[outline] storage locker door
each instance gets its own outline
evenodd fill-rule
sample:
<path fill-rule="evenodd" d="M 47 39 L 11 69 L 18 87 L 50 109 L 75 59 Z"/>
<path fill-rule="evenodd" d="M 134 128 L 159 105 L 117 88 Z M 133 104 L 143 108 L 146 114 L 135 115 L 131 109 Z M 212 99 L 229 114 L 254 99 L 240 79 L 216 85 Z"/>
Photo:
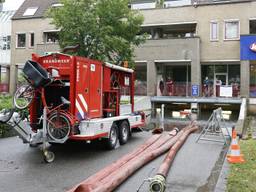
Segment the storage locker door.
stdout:
<path fill-rule="evenodd" d="M 77 118 L 81 120 L 82 119 L 87 119 L 89 114 L 88 115 L 89 107 L 89 82 L 90 74 L 89 76 L 90 71 L 89 67 L 89 63 L 85 63 L 84 61 L 78 61 L 77 63 L 76 82 L 76 99 L 75 103 L 76 109 L 75 113 Z"/>
<path fill-rule="evenodd" d="M 102 109 L 101 111 L 102 105 L 102 64 L 100 63 L 91 63 L 90 66 L 90 93 L 89 91 L 90 96 L 90 100 L 89 117 L 92 118 L 101 117 L 102 115 Z"/>

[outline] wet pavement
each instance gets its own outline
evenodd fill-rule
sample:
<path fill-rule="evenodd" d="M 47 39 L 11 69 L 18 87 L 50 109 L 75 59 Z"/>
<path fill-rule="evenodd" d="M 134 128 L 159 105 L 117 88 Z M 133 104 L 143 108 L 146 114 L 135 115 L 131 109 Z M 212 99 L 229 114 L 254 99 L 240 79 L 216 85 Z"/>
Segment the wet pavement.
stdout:
<path fill-rule="evenodd" d="M 32 148 L 27 145 L 22 144 L 21 140 L 15 137 L 0 139 L 0 191 L 9 192 L 61 192 L 66 191 L 75 185 L 79 183 L 109 164 L 131 151 L 142 143 L 152 135 L 148 132 L 133 133 L 133 136 L 127 144 L 112 151 L 106 151 L 102 146 L 102 142 L 94 142 L 90 144 L 83 143 L 70 143 L 63 145 L 50 146 L 50 149 L 55 153 L 56 157 L 55 161 L 50 164 L 45 164 L 43 160 L 41 151 L 37 148 Z M 192 134 L 188 139 L 176 157 L 169 173 L 167 180 L 167 192 L 190 192 L 204 190 L 208 186 L 212 173 L 215 169 L 216 163 L 220 156 L 223 146 L 222 144 L 210 142 L 202 142 L 196 143 L 195 141 L 199 134 Z M 165 154 L 145 166 L 138 171 L 118 188 L 114 191 L 121 192 L 135 192 L 143 182 L 146 179 L 153 176 L 165 156 Z M 141 110 L 150 107 L 149 97 L 138 97 L 140 105 L 135 106 L 136 110 Z M 149 192 L 147 181 L 142 186 L 139 191 L 142 192 Z M 178 126 L 183 127 L 189 122 L 183 122 Z M 172 127 L 178 125 L 172 122 Z"/>
<path fill-rule="evenodd" d="M 15 137 L 3 139 L 0 139 L 0 191 L 11 192 L 59 192 L 68 190 L 74 185 L 80 182 L 112 162 L 131 151 L 136 147 L 144 142 L 152 134 L 145 132 L 134 133 L 132 138 L 126 145 L 119 147 L 113 151 L 106 151 L 102 148 L 101 143 L 97 142 L 91 144 L 79 143 L 72 143 L 51 147 L 51 150 L 55 152 L 56 160 L 50 164 L 45 164 L 42 159 L 41 152 L 36 148 L 31 148 L 27 145 L 23 145 L 19 139 Z M 169 173 L 167 187 L 167 192 L 189 192 L 196 191 L 201 187 L 207 184 L 208 179 L 221 152 L 223 145 L 221 144 L 209 142 L 194 142 L 199 134 L 192 134 L 188 139 L 178 154 Z M 137 191 L 143 180 L 153 176 L 158 167 L 165 156 L 161 156 L 138 171 L 117 189 L 118 192 L 130 192 Z M 148 192 L 148 183 L 145 183 L 139 191 L 142 192 Z"/>
<path fill-rule="evenodd" d="M 63 145 L 59 145 L 51 147 L 51 150 L 55 153 L 56 157 L 55 161 L 50 164 L 45 164 L 42 158 L 41 151 L 37 148 L 32 148 L 27 145 L 24 145 L 19 138 L 15 137 L 0 139 L 0 191 L 7 192 L 63 192 L 95 173 L 102 168 L 116 160 L 131 151 L 136 147 L 144 142 L 151 134 L 143 132 L 134 133 L 133 136 L 127 144 L 112 151 L 106 151 L 102 146 L 102 142 L 96 142 L 91 144 L 81 143 L 71 143 Z"/>
<path fill-rule="evenodd" d="M 194 192 L 198 191 L 203 192 L 211 191 L 214 189 L 206 187 L 208 184 L 211 174 L 215 167 L 215 165 L 219 158 L 224 145 L 220 143 L 198 141 L 200 142 L 196 143 L 196 141 L 198 134 L 192 134 L 187 140 L 183 146 L 178 153 L 169 172 L 167 179 L 167 192 Z M 147 179 L 154 176 L 158 168 L 166 155 L 163 155 L 139 170 L 135 174 L 119 187 L 116 191 L 121 192 L 125 192 L 136 191 L 142 183 L 144 179 Z M 149 182 L 145 182 L 140 189 L 139 192 L 149 192 Z M 216 185 L 217 179 L 215 183 Z"/>

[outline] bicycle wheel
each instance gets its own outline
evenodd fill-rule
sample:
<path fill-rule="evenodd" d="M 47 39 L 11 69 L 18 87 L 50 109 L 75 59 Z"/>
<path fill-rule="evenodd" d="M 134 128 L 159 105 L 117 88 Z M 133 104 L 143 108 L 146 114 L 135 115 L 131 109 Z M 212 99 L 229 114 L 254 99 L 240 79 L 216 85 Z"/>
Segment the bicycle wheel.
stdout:
<path fill-rule="evenodd" d="M 10 120 L 13 115 L 14 111 L 14 109 L 4 109 L 0 111 L 0 123 L 6 123 Z"/>
<path fill-rule="evenodd" d="M 52 139 L 57 142 L 63 143 L 64 142 L 68 139 L 69 134 L 71 130 L 71 124 L 69 120 L 65 114 L 61 113 L 54 113 L 49 116 L 47 124 L 47 132 L 48 134 L 51 138 Z"/>
<path fill-rule="evenodd" d="M 35 95 L 35 93 L 34 88 L 30 85 L 21 85 L 16 91 L 13 98 L 13 102 L 15 107 L 22 110 L 23 109 L 27 108 L 31 103 Z"/>

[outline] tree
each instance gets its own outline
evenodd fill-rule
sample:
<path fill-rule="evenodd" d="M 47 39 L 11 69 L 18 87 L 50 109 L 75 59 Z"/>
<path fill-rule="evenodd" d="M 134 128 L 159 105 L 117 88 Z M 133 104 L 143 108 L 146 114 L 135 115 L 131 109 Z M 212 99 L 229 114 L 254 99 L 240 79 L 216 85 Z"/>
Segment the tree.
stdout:
<path fill-rule="evenodd" d="M 77 54 L 83 56 L 95 59 L 112 62 L 119 64 L 125 60 L 132 62 L 134 47 L 142 43 L 145 39 L 145 35 L 139 35 L 141 26 L 143 22 L 143 17 L 137 12 L 133 11 L 128 8 L 128 0 L 60 0 L 60 4 L 64 5 L 57 8 L 52 8 L 49 10 L 49 14 L 53 19 L 53 24 L 60 29 L 59 36 L 59 40 L 61 48 L 70 45 L 80 44 L 80 48 Z"/>
<path fill-rule="evenodd" d="M 157 0 L 156 5 L 157 8 L 163 8 L 164 6 L 164 0 Z"/>

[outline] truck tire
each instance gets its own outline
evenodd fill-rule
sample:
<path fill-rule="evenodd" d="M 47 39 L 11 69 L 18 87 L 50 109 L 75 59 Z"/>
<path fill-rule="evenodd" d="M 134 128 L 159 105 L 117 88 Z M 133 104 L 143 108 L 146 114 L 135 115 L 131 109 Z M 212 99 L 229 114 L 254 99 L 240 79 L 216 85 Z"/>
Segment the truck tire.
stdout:
<path fill-rule="evenodd" d="M 115 148 L 117 144 L 118 140 L 118 127 L 115 122 L 114 124 L 113 122 L 113 126 L 112 124 L 110 131 L 109 136 L 106 141 L 106 148 L 109 150 L 111 150 Z"/>
<path fill-rule="evenodd" d="M 120 124 L 119 129 L 119 139 L 120 145 L 122 145 L 126 144 L 129 138 L 130 134 L 130 130 L 128 122 L 125 120 L 126 121 L 122 121 Z"/>

